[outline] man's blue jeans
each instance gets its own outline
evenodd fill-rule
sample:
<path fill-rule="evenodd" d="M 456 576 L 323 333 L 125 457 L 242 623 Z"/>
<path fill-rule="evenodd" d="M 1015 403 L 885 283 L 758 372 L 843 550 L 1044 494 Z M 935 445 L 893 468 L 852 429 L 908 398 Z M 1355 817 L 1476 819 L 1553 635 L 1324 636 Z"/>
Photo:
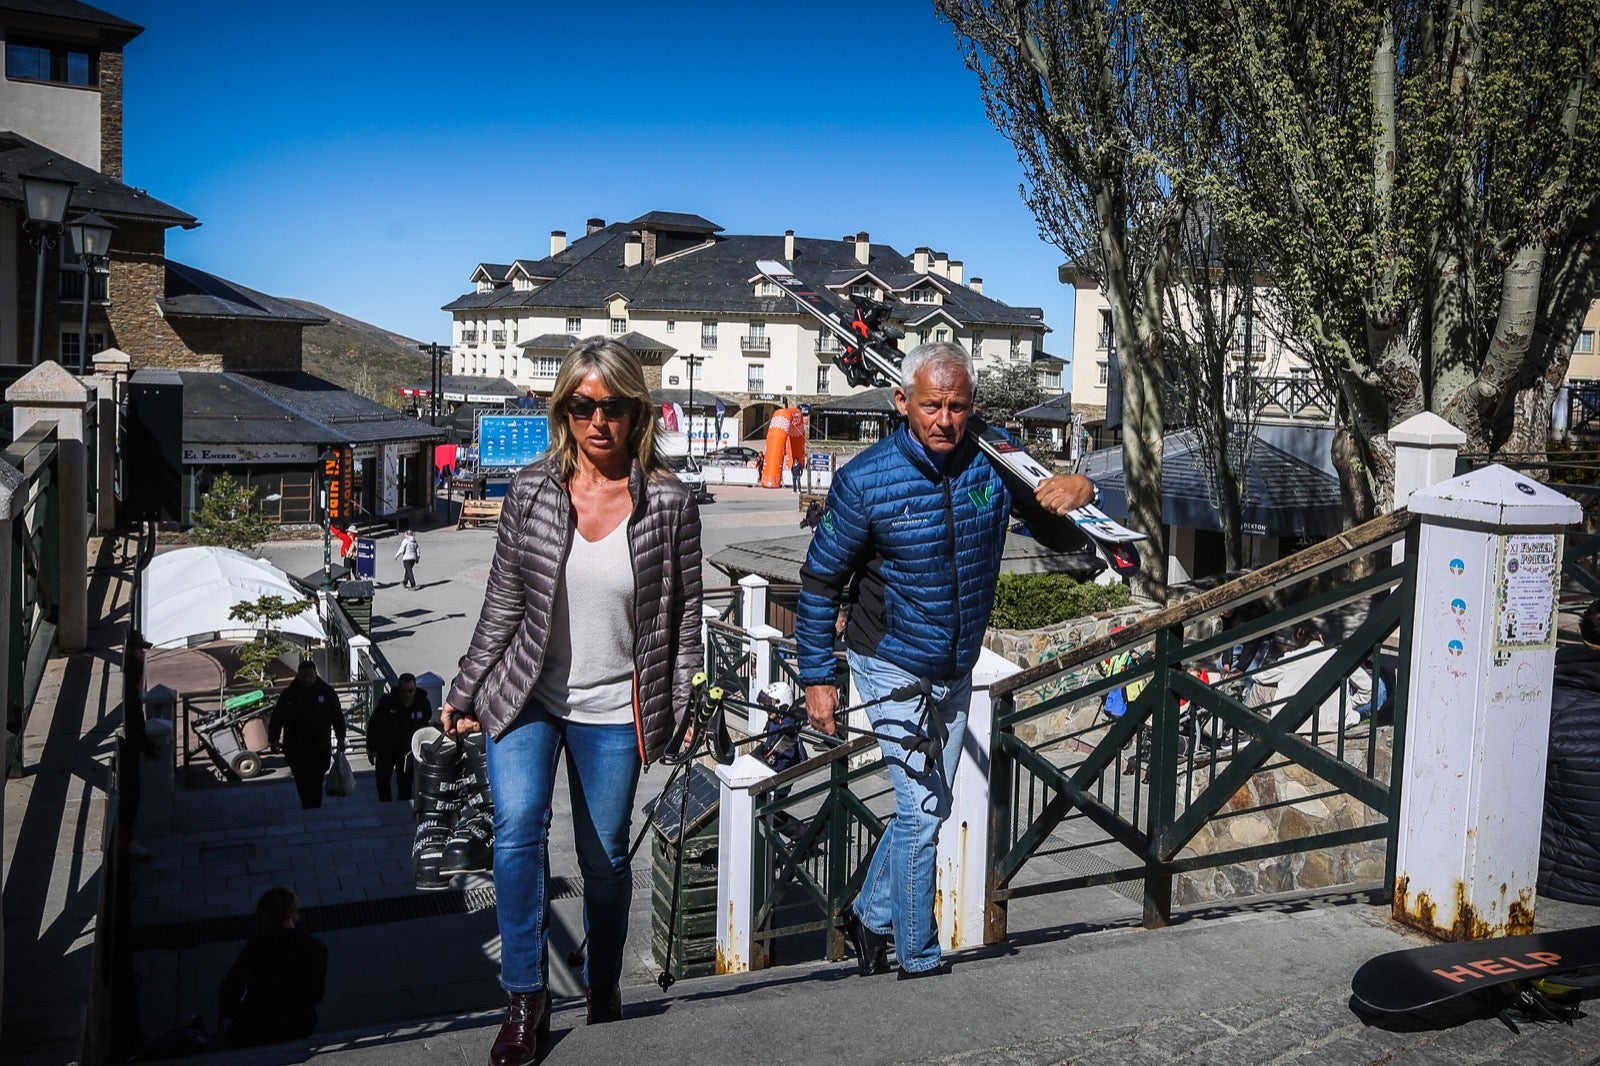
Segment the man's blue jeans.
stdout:
<path fill-rule="evenodd" d="M 930 763 L 928 756 L 879 739 L 896 798 L 896 809 L 871 857 L 862 891 L 853 906 L 863 925 L 877 933 L 893 931 L 899 965 L 903 971 L 920 972 L 938 967 L 941 955 L 934 910 L 936 879 L 936 841 L 939 828 L 951 813 L 951 786 L 964 739 L 971 694 L 970 675 L 956 682 L 933 685 L 933 712 L 945 722 L 950 734 L 938 761 Z M 896 688 L 917 682 L 917 678 L 888 662 L 851 651 L 849 667 L 864 700 L 877 700 Z M 895 738 L 915 733 L 922 710 L 919 699 L 879 703 L 867 709 L 874 731 Z"/>
<path fill-rule="evenodd" d="M 578 862 L 584 881 L 584 923 L 590 946 L 585 978 L 589 988 L 606 991 L 619 985 L 632 888 L 628 859 L 629 823 L 641 767 L 634 725 L 577 725 L 553 717 L 537 704 L 530 704 L 500 738 L 487 744 L 488 768 L 495 806 L 494 872 L 502 961 L 501 984 L 507 992 L 522 993 L 543 989 L 547 983 L 548 889 L 547 845 L 552 817 L 551 804 L 558 760 L 565 747 Z"/>

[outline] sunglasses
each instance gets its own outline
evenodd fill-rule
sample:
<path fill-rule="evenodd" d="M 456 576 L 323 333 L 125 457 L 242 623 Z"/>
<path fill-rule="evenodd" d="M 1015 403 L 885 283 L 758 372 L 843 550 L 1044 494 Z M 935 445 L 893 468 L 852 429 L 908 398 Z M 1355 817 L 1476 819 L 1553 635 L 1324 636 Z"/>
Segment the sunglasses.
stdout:
<path fill-rule="evenodd" d="M 634 414 L 637 410 L 637 401 L 628 397 L 609 396 L 599 400 L 579 395 L 571 395 L 563 403 L 563 408 L 568 415 L 581 420 L 591 418 L 598 406 L 607 420 L 614 421 Z"/>

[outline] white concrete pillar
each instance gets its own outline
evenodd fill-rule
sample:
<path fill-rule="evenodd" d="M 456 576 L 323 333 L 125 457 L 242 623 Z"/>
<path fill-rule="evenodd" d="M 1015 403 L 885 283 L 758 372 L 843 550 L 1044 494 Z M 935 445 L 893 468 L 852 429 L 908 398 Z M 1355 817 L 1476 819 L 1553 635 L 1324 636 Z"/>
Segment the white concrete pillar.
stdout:
<path fill-rule="evenodd" d="M 63 651 L 81 651 L 87 640 L 87 590 L 88 486 L 86 466 L 85 415 L 89 392 L 77 378 L 51 360 L 40 364 L 7 389 L 5 395 L 13 410 L 13 440 L 39 422 L 54 422 L 58 428 L 60 485 L 58 625 L 56 644 Z"/>
<path fill-rule="evenodd" d="M 772 641 L 783 637 L 781 631 L 769 625 L 758 624 L 747 628 L 747 650 L 752 662 L 752 671 L 747 698 L 749 702 L 747 729 L 751 735 L 766 731 L 766 713 L 755 705 L 758 695 L 776 676 Z"/>
<path fill-rule="evenodd" d="M 1522 474 L 1496 464 L 1412 493 L 1408 506 L 1420 519 L 1408 706 L 1401 780 L 1393 912 L 1395 919 L 1448 940 L 1530 933 L 1534 915 L 1564 528 L 1581 520 L 1580 505 Z"/>
<path fill-rule="evenodd" d="M 1459 447 L 1468 440 L 1465 433 L 1439 416 L 1429 412 L 1422 412 L 1392 428 L 1387 435 L 1395 453 L 1395 469 L 1391 510 L 1406 505 L 1414 492 L 1445 481 L 1455 476 L 1455 467 Z M 1392 548 L 1392 561 L 1397 564 L 1404 559 L 1404 542 Z"/>
<path fill-rule="evenodd" d="M 709 657 L 710 641 L 708 629 L 708 623 L 717 620 L 720 616 L 719 611 L 713 606 L 702 604 L 701 634 L 702 647 L 706 652 L 708 667 L 709 665 Z"/>
<path fill-rule="evenodd" d="M 942 949 L 953 950 L 983 946 L 989 823 L 989 768 L 994 709 L 990 696 L 990 686 L 1022 669 L 985 647 L 974 670 L 972 697 L 960 762 L 954 779 L 951 816 L 941 827 L 936 848 L 936 916 Z"/>
<path fill-rule="evenodd" d="M 751 754 L 745 752 L 730 765 L 717 767 L 716 773 L 720 781 L 718 863 L 716 972 L 720 974 L 750 972 L 754 958 L 755 856 L 755 802 L 749 788 L 775 775 L 773 770 Z"/>
<path fill-rule="evenodd" d="M 765 578 L 752 574 L 740 579 L 738 583 L 741 589 L 740 610 L 740 627 L 748 631 L 759 625 L 766 625 L 768 618 L 767 612 L 769 583 Z"/>

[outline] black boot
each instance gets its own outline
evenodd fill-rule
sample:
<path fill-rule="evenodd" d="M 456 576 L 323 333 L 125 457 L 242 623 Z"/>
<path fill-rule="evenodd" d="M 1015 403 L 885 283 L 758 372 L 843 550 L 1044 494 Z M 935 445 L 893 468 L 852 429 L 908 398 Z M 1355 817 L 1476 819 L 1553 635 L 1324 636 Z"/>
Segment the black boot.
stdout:
<path fill-rule="evenodd" d="M 412 856 L 415 888 L 430 891 L 448 888 L 451 880 L 441 869 L 447 845 L 457 823 L 460 804 L 460 745 L 437 729 L 430 727 L 417 731 L 412 740 L 414 793 L 413 804 L 417 819 Z"/>
<path fill-rule="evenodd" d="M 454 831 L 444 849 L 442 872 L 448 875 L 487 872 L 492 868 L 494 832 L 493 828 L 494 808 L 487 767 L 486 738 L 482 732 L 475 732 L 463 737 L 461 743 L 460 811 Z"/>
<path fill-rule="evenodd" d="M 852 906 L 846 906 L 843 916 L 843 929 L 857 957 L 859 974 L 864 977 L 891 972 L 891 967 L 887 958 L 887 935 L 870 930 L 860 920 Z"/>

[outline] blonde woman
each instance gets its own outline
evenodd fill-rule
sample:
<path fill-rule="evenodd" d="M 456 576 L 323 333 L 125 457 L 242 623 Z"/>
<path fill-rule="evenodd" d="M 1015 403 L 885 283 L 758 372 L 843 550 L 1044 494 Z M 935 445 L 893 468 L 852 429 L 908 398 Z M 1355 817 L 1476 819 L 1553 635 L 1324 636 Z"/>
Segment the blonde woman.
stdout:
<path fill-rule="evenodd" d="M 521 1066 L 533 1062 L 548 1031 L 546 847 L 556 763 L 565 749 L 590 951 L 585 975 L 589 1024 L 621 1018 L 619 985 L 631 890 L 628 862 L 629 824 L 640 768 L 661 756 L 687 703 L 691 678 L 704 664 L 700 639 L 701 527 L 692 492 L 670 472 L 657 449 L 655 416 L 639 362 L 626 348 L 607 338 L 590 338 L 567 353 L 550 399 L 550 451 L 517 474 L 506 498 L 480 621 L 440 716 L 446 733 L 486 731 L 489 775 L 495 802 L 494 870 L 502 948 L 502 985 L 509 997 L 506 1019 L 490 1052 L 491 1066 Z"/>

